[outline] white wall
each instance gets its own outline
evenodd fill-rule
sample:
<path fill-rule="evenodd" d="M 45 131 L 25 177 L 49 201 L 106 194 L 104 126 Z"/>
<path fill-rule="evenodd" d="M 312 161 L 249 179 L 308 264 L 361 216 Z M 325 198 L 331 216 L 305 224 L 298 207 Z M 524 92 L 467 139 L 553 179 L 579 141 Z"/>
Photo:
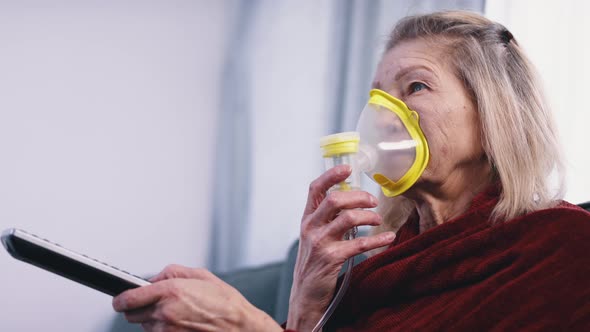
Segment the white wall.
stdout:
<path fill-rule="evenodd" d="M 567 178 L 568 190 L 565 198 L 573 203 L 590 201 L 590 153 L 586 150 L 590 139 L 588 127 L 590 120 L 590 105 L 588 101 L 588 77 L 590 77 L 590 45 L 587 40 L 590 32 L 590 20 L 586 17 L 590 10 L 590 3 L 586 1 L 564 0 L 522 0 L 516 1 L 502 0 L 486 1 L 486 16 L 503 24 L 512 32 L 518 42 L 527 52 L 542 76 L 550 102 L 553 107 L 560 133 L 567 163 Z"/>
<path fill-rule="evenodd" d="M 0 228 L 17 227 L 36 233 L 70 248 L 138 274 L 153 274 L 170 262 L 199 266 L 205 263 L 210 212 L 210 181 L 215 123 L 226 30 L 226 2 L 214 1 L 0 1 Z M 0 250 L 0 331 L 106 331 L 113 314 L 110 297 L 15 260 Z"/>

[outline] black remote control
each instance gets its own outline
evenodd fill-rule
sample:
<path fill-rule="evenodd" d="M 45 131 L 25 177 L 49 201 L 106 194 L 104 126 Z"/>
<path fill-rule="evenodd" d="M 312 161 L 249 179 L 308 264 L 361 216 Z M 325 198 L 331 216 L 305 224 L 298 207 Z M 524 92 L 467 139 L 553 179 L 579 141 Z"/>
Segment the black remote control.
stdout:
<path fill-rule="evenodd" d="M 69 250 L 47 240 L 21 230 L 12 228 L 4 231 L 1 236 L 1 241 L 8 252 L 15 258 L 62 276 L 112 296 L 116 296 L 126 290 L 150 284 L 149 281 L 84 255 Z"/>

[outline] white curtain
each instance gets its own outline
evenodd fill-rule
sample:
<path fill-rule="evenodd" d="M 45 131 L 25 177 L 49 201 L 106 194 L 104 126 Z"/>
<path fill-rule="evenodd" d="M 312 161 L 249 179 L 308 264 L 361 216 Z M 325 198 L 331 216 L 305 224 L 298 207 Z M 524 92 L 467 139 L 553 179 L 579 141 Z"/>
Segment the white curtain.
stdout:
<path fill-rule="evenodd" d="M 524 0 L 518 1 L 496 0 L 486 2 L 486 16 L 503 24 L 512 32 L 519 44 L 523 47 L 537 67 L 544 81 L 547 94 L 557 121 L 567 162 L 567 173 L 568 190 L 565 198 L 573 203 L 590 201 L 590 155 L 585 148 L 590 140 L 590 131 L 588 127 L 590 115 L 587 96 L 588 80 L 590 76 L 590 47 L 588 40 L 590 25 L 587 15 L 590 10 L 590 2 L 567 0 Z"/>

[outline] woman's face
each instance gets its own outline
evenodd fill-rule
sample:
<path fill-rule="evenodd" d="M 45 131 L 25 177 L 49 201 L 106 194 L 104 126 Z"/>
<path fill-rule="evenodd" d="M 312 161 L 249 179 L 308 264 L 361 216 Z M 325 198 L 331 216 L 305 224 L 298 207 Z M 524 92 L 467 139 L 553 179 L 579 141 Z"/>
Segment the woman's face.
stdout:
<path fill-rule="evenodd" d="M 409 107 L 420 115 L 420 125 L 427 139 L 430 150 L 430 162 L 416 185 L 440 185 L 449 180 L 461 180 L 461 169 L 477 168 L 487 164 L 482 146 L 479 121 L 476 107 L 462 83 L 455 75 L 450 64 L 446 63 L 442 47 L 420 39 L 401 42 L 385 54 L 377 69 L 373 87 L 383 90 L 405 102 Z"/>

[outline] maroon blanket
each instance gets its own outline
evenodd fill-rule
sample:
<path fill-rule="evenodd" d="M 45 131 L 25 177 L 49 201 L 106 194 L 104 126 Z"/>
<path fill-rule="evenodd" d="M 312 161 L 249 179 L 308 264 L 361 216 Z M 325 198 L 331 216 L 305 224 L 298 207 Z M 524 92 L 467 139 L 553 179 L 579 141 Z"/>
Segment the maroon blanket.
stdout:
<path fill-rule="evenodd" d="M 555 208 L 540 211 L 494 226 L 488 223 L 489 214 L 497 201 L 497 190 L 488 190 L 475 198 L 470 209 L 464 215 L 418 235 L 418 219 L 412 217 L 398 232 L 396 240 L 388 250 L 371 258 L 355 267 L 348 292 L 324 331 L 556 331 L 590 331 L 590 214 L 574 205 L 564 202 Z"/>

